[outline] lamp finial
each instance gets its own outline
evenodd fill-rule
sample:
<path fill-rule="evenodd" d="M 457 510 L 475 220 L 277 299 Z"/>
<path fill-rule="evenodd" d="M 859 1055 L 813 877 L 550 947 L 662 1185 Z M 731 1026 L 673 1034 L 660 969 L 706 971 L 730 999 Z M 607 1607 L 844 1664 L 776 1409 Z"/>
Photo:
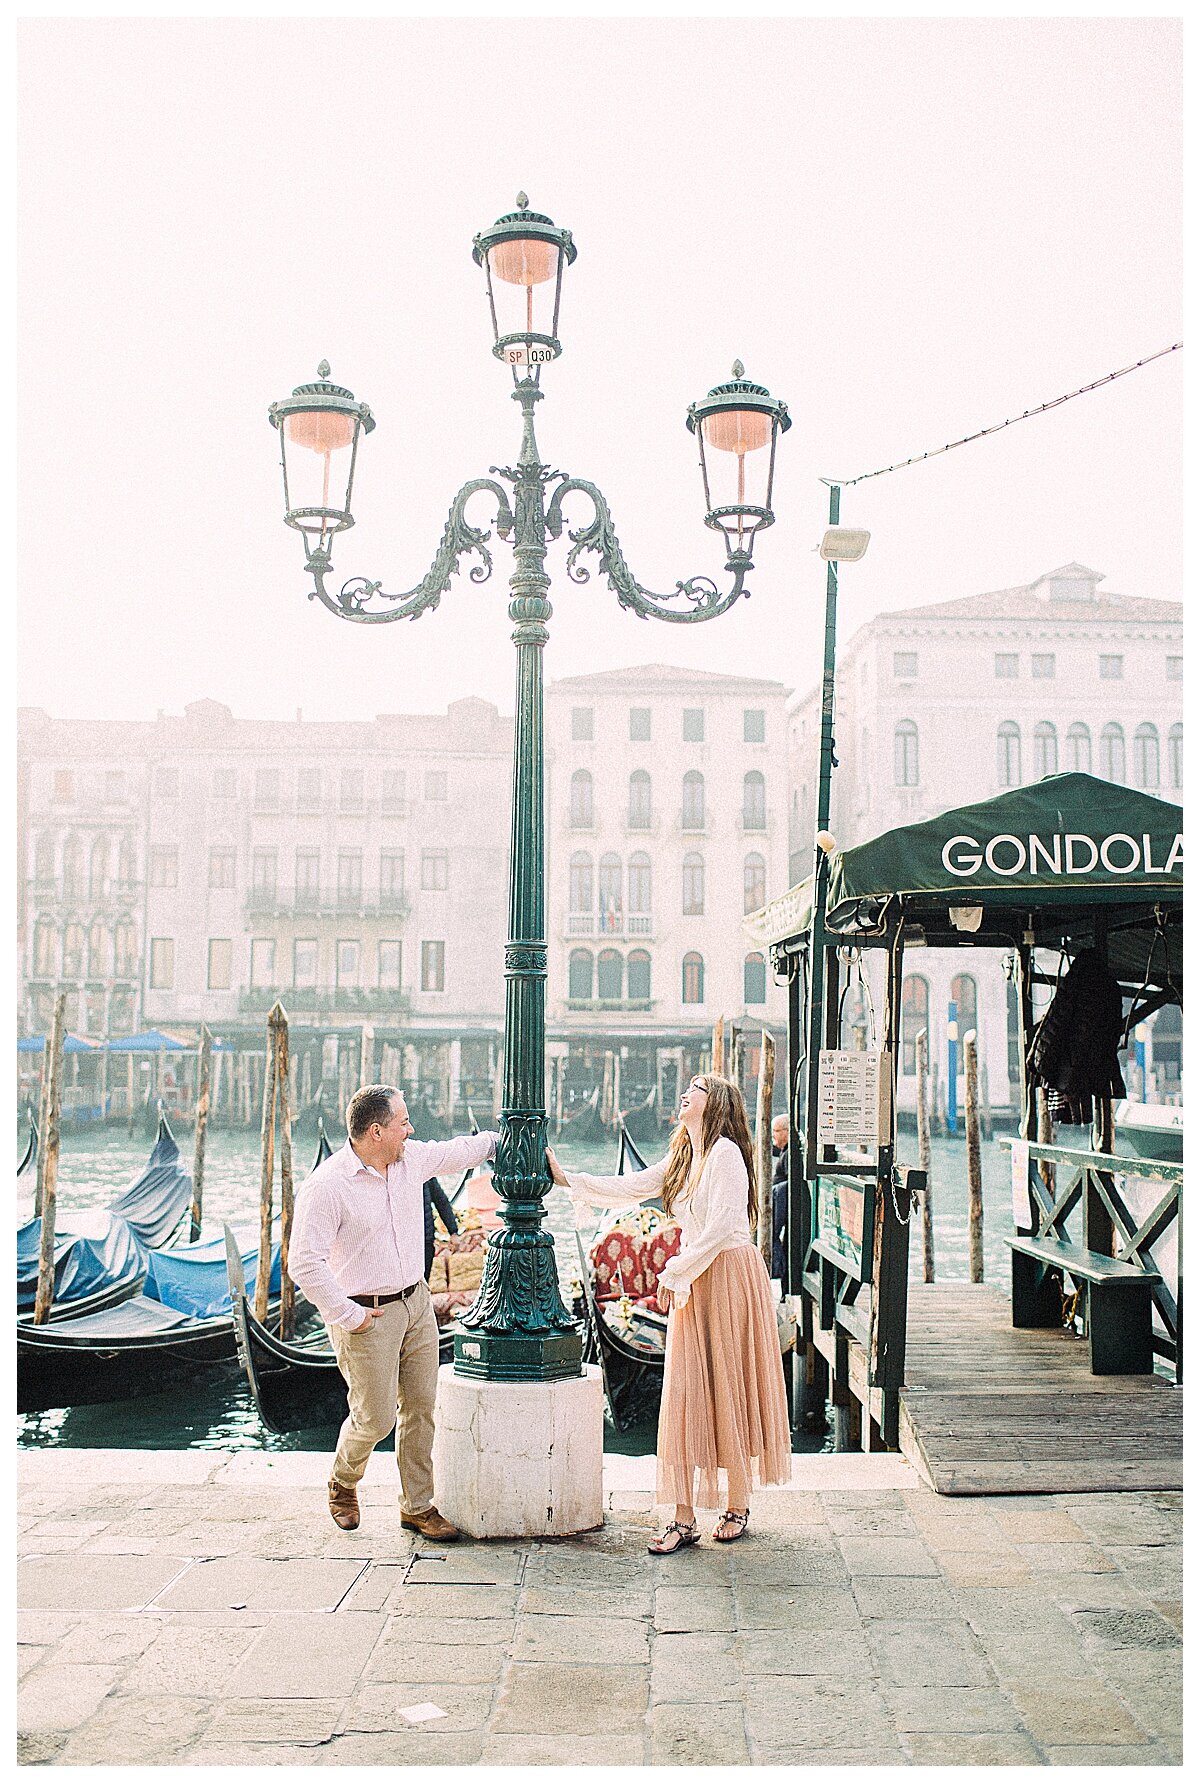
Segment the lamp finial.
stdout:
<path fill-rule="evenodd" d="M 529 204 L 529 200 L 526 194 L 522 191 L 518 192 L 516 201 L 518 209 L 523 210 L 528 208 Z"/>
<path fill-rule="evenodd" d="M 328 379 L 330 374 L 330 366 L 328 360 L 322 359 L 318 366 L 317 371 L 318 378 L 323 381 Z"/>
<path fill-rule="evenodd" d="M 741 359 L 735 359 L 732 369 L 732 377 L 736 380 L 740 380 L 744 378 L 745 374 L 745 369 Z"/>

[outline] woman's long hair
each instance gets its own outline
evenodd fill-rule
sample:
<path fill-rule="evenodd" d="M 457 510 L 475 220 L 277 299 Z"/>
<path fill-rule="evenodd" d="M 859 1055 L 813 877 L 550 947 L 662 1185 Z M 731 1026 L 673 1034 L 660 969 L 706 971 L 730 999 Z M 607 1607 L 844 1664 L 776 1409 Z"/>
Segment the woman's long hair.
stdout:
<path fill-rule="evenodd" d="M 701 1083 L 707 1094 L 701 1132 L 701 1156 L 706 1157 L 718 1139 L 726 1136 L 737 1145 L 746 1167 L 748 1180 L 748 1216 L 752 1230 L 757 1224 L 757 1198 L 753 1149 L 744 1099 L 738 1086 L 730 1080 L 712 1073 L 698 1074 L 689 1081 Z M 663 1207 L 668 1217 L 672 1215 L 673 1206 L 687 1184 L 693 1163 L 692 1143 L 687 1128 L 681 1121 L 672 1136 L 662 1194 Z"/>

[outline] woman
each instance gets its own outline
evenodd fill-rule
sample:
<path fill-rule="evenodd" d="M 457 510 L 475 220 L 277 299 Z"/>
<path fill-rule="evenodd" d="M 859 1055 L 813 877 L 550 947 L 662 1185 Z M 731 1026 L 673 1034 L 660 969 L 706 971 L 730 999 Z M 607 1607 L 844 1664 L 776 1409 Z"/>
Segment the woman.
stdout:
<path fill-rule="evenodd" d="M 680 1102 L 680 1122 L 664 1160 L 632 1176 L 604 1178 L 563 1171 L 552 1150 L 547 1154 L 553 1181 L 571 1191 L 578 1215 L 583 1207 L 624 1207 L 661 1197 L 665 1212 L 680 1223 L 681 1248 L 661 1271 L 657 1303 L 669 1316 L 658 1448 L 658 1502 L 675 1503 L 675 1517 L 649 1551 L 666 1556 L 699 1542 L 694 1505 L 719 1509 L 719 1472 L 726 1475 L 726 1505 L 712 1534 L 719 1541 L 738 1540 L 748 1525 L 752 1479 L 774 1485 L 790 1480 L 791 1443 L 778 1332 L 768 1273 L 750 1233 L 755 1215 L 753 1155 L 744 1101 L 736 1084 L 709 1073 L 692 1079 Z"/>

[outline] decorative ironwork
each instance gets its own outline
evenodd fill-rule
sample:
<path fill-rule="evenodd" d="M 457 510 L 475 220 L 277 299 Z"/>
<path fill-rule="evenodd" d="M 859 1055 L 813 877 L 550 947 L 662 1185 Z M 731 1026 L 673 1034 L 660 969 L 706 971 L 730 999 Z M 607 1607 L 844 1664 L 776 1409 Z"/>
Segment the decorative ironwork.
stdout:
<path fill-rule="evenodd" d="M 562 504 L 564 497 L 578 490 L 586 494 L 593 504 L 593 520 L 577 531 L 567 531 L 572 544 L 567 556 L 567 573 L 576 584 L 589 582 L 591 572 L 579 564 L 580 555 L 589 551 L 599 558 L 599 568 L 622 605 L 643 618 L 655 618 L 678 624 L 709 620 L 725 612 L 744 594 L 746 573 L 753 567 L 750 554 L 731 551 L 727 567 L 735 575 L 732 589 L 723 595 L 711 579 L 700 575 L 677 583 L 672 594 L 658 594 L 642 586 L 633 575 L 625 559 L 606 500 L 597 487 L 589 481 L 564 477 L 555 491 L 546 514 L 546 528 L 552 538 L 559 539 L 563 526 Z M 667 603 L 682 599 L 692 604 L 688 608 L 672 610 Z"/>
<path fill-rule="evenodd" d="M 483 560 L 470 569 L 469 578 L 479 584 L 489 579 L 494 565 L 487 544 L 492 532 L 470 525 L 465 516 L 465 506 L 472 496 L 486 490 L 495 496 L 497 502 L 496 533 L 506 539 L 514 523 L 507 495 L 501 486 L 487 477 L 466 483 L 454 498 L 438 549 L 427 575 L 412 589 L 402 594 L 385 593 L 381 582 L 358 576 L 347 581 L 336 596 L 329 594 L 325 580 L 332 566 L 330 547 L 317 546 L 308 550 L 306 563 L 316 586 L 308 598 L 316 599 L 341 618 L 360 623 L 377 624 L 418 617 L 436 608 L 465 556 L 476 554 Z M 375 599 L 388 604 L 380 610 L 371 606 Z"/>

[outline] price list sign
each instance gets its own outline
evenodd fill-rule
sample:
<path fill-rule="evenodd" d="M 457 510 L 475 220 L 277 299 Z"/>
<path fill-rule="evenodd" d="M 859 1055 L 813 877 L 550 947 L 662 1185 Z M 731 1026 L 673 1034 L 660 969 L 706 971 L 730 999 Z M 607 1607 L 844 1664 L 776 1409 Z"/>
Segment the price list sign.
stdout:
<path fill-rule="evenodd" d="M 880 1121 L 880 1075 L 881 1055 L 877 1052 L 822 1049 L 819 1060 L 817 1140 L 819 1144 L 853 1152 L 873 1152 L 877 1146 Z"/>

